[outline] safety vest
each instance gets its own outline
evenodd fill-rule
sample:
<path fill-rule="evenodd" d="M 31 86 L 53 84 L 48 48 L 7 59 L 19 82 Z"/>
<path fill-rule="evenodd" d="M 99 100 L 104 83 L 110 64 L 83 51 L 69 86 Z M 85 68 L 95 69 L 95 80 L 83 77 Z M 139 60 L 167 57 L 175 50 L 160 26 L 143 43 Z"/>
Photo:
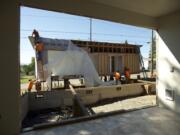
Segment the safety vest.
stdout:
<path fill-rule="evenodd" d="M 115 72 L 115 79 L 117 80 L 121 79 L 119 78 L 121 77 L 119 72 Z"/>
<path fill-rule="evenodd" d="M 31 91 L 32 88 L 34 83 L 32 82 L 34 81 L 30 81 L 28 86 L 28 90 Z"/>
<path fill-rule="evenodd" d="M 43 43 L 37 43 L 36 46 L 36 51 L 40 52 L 43 51 L 44 48 Z"/>

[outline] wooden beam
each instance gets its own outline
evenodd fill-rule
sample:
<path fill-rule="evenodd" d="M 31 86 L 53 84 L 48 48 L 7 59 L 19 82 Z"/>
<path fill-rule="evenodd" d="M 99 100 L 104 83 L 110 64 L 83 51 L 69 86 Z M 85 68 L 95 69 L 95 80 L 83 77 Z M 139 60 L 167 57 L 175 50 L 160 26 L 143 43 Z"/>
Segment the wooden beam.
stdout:
<path fill-rule="evenodd" d="M 81 98 L 80 97 L 76 92 L 71 84 L 69 84 L 69 87 L 71 92 L 73 96 L 73 111 L 74 117 L 87 116 L 89 116 L 89 114 L 86 108 L 83 103 Z"/>

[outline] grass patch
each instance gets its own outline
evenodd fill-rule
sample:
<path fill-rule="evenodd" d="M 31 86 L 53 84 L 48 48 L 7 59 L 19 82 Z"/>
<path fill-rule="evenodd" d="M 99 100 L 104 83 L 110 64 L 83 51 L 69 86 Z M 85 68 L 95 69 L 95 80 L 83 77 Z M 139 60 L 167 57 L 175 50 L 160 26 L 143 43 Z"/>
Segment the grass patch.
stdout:
<path fill-rule="evenodd" d="M 29 81 L 29 79 L 35 79 L 35 77 L 33 76 L 21 76 L 20 79 L 20 83 L 22 84 L 30 82 Z"/>

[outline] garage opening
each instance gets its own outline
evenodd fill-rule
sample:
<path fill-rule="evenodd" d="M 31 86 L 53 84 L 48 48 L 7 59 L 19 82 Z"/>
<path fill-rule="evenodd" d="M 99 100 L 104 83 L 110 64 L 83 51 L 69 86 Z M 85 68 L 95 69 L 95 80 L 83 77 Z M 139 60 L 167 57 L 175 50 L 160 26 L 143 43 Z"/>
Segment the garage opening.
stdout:
<path fill-rule="evenodd" d="M 39 128 L 46 125 L 73 123 L 73 122 L 101 117 L 118 113 L 140 109 L 156 105 L 156 93 L 155 89 L 156 67 L 155 61 L 156 61 L 155 37 L 152 30 L 121 24 L 90 18 L 78 16 L 35 9 L 25 7 L 21 7 L 21 66 L 21 107 L 22 131 L 26 131 Z"/>

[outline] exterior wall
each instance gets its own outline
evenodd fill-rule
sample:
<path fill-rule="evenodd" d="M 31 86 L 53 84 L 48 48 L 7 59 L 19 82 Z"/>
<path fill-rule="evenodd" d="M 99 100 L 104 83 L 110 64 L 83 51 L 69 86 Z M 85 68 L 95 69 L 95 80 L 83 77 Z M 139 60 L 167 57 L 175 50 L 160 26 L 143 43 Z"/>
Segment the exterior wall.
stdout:
<path fill-rule="evenodd" d="M 10 1 L 2 0 L 0 6 L 1 11 L 0 12 L 1 19 L 0 23 L 0 27 L 1 33 L 0 31 L 1 43 L 0 56 L 2 60 L 0 65 L 1 75 L 0 80 L 1 84 L 0 91 L 1 91 L 0 96 L 0 134 L 3 135 L 15 135 L 19 134 L 20 128 L 20 107 L 19 103 L 20 99 L 19 74 L 19 42 L 20 36 L 19 32 L 20 28 L 20 12 L 19 1 L 17 0 Z"/>
<path fill-rule="evenodd" d="M 139 73 L 140 71 L 140 67 L 139 54 L 136 53 L 138 52 L 135 52 L 137 46 L 129 45 L 124 45 L 121 44 L 114 47 L 112 46 L 108 47 L 108 52 L 104 52 L 103 43 L 99 43 L 99 42 L 93 44 L 98 44 L 97 47 L 97 51 L 100 51 L 100 48 L 102 52 L 90 52 L 93 50 L 96 50 L 92 48 L 92 50 L 90 48 L 86 47 L 81 47 L 88 45 L 88 42 L 86 41 L 74 41 L 76 45 L 77 44 L 78 46 L 78 42 L 80 43 L 79 47 L 80 47 L 86 51 L 89 55 L 99 75 L 109 75 L 112 73 L 111 64 L 111 57 L 114 56 L 115 58 L 115 67 L 114 71 L 119 70 L 122 74 L 125 66 L 129 68 L 130 68 L 131 73 Z M 43 56 L 42 61 L 37 61 L 37 76 L 41 81 L 45 81 L 47 79 L 48 75 L 48 74 L 44 66 L 44 65 L 48 64 L 48 50 L 52 50 L 51 45 L 50 43 L 49 42 L 47 47 L 47 43 L 44 43 L 46 48 L 43 52 Z M 52 49 L 59 51 L 62 49 L 58 46 L 56 48 L 52 45 L 54 48 Z M 122 45 L 120 48 L 123 51 L 119 52 L 117 46 L 119 46 Z M 113 45 L 112 43 L 108 43 L 108 44 L 112 44 Z M 130 53 L 130 49 L 132 50 Z M 52 41 L 54 40 L 52 39 L 51 39 Z M 110 50 L 111 48 L 111 52 Z"/>
<path fill-rule="evenodd" d="M 99 74 L 100 75 L 109 75 L 111 74 L 111 70 L 110 65 L 111 67 L 110 58 L 111 56 L 120 57 L 121 57 L 122 60 L 118 62 L 119 63 L 114 66 L 118 67 L 116 66 L 120 67 L 117 69 L 121 72 L 123 72 L 123 70 L 125 66 L 130 68 L 131 73 L 139 73 L 140 71 L 139 59 L 139 55 L 137 54 L 125 54 L 109 53 L 89 53 L 89 55 L 91 58 L 97 71 Z"/>
<path fill-rule="evenodd" d="M 81 48 L 88 53 L 99 75 L 110 75 L 112 72 L 117 71 L 123 72 L 125 66 L 129 68 L 130 68 L 131 73 L 139 73 L 140 71 L 139 51 L 138 51 L 141 46 L 141 45 L 128 44 L 116 43 L 98 42 L 94 41 L 71 40 L 71 42 Z M 44 65 L 48 64 L 48 50 L 61 51 L 63 51 L 67 49 L 69 42 L 68 40 L 56 40 L 49 38 L 45 38 L 41 37 L 41 40 L 44 45 L 44 50 L 42 53 L 42 60 L 38 62 L 36 57 L 36 63 L 37 75 L 36 73 L 37 79 L 38 79 L 45 82 L 48 76 L 47 72 L 45 68 L 46 66 Z M 33 47 L 35 46 L 34 42 L 34 38 L 31 36 L 29 36 L 29 39 Z M 112 58 L 114 58 L 114 63 L 112 67 L 112 64 Z"/>
<path fill-rule="evenodd" d="M 122 55 L 123 57 L 122 56 L 123 60 L 123 66 L 124 64 L 123 68 L 124 67 L 126 66 L 130 68 L 131 73 L 139 73 L 140 71 L 140 65 L 139 58 L 139 54 L 126 54 Z"/>
<path fill-rule="evenodd" d="M 160 105 L 168 108 L 176 112 L 180 113 L 180 89 L 179 85 L 180 71 L 180 52 L 179 54 L 180 46 L 180 36 L 179 38 L 180 32 L 180 12 L 178 12 L 173 15 L 166 16 L 158 19 L 160 28 L 158 31 L 158 38 L 157 40 L 158 46 L 157 50 L 158 54 L 157 64 L 158 74 L 157 82 L 158 100 Z M 171 90 L 174 95 L 172 100 L 169 100 L 166 95 L 167 94 L 166 90 Z"/>

